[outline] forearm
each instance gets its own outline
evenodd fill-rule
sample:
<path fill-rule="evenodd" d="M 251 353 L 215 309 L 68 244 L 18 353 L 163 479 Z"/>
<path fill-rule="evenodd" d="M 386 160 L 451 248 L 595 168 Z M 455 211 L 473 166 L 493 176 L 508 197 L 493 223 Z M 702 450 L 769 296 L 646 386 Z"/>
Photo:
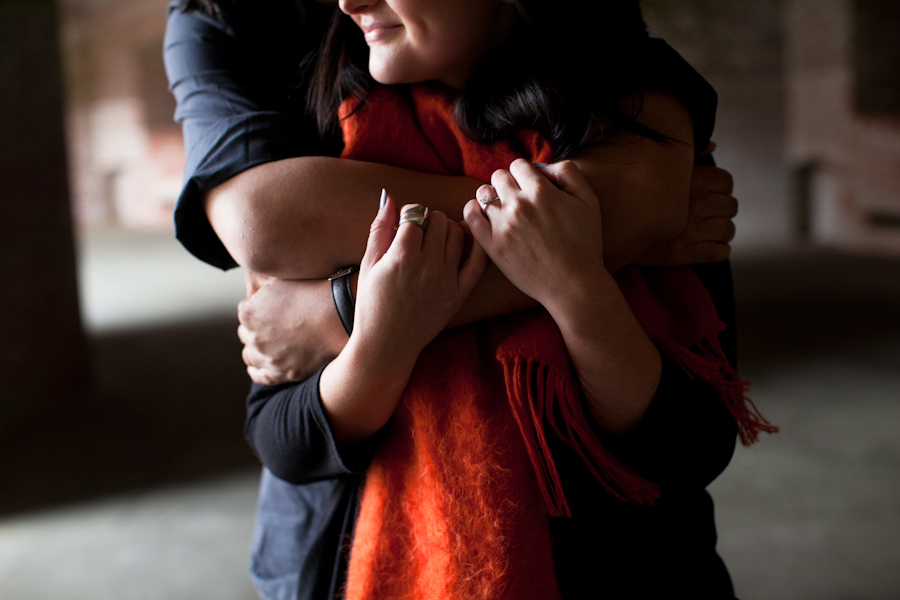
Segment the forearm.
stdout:
<path fill-rule="evenodd" d="M 313 279 L 326 277 L 342 266 L 359 263 L 364 252 L 370 224 L 377 211 L 381 188 L 387 189 L 400 205 L 407 203 L 421 203 L 457 219 L 461 218 L 462 207 L 480 183 L 470 178 L 433 175 L 377 164 L 327 157 L 299 157 L 264 164 L 248 170 L 209 192 L 206 201 L 206 210 L 214 230 L 237 262 L 250 270 L 284 279 Z"/>
<path fill-rule="evenodd" d="M 357 264 L 363 254 L 368 230 L 382 186 L 390 190 L 401 202 L 426 200 L 428 205 L 460 220 L 463 206 L 474 194 L 478 182 L 469 178 L 430 175 L 381 165 L 324 157 L 304 157 L 264 164 L 249 170 L 209 193 L 206 209 L 214 228 L 238 263 L 252 270 L 285 279 L 321 278 L 348 264 Z M 586 153 L 580 164 L 591 185 L 603 189 L 601 204 L 609 217 L 604 219 L 604 257 L 610 271 L 624 266 L 672 233 L 670 221 L 678 221 L 683 192 L 681 182 L 653 182 L 651 177 L 636 177 L 644 181 L 640 190 L 627 190 L 634 177 L 614 174 L 616 170 L 602 148 Z M 536 306 L 536 302 L 513 286 L 499 270 L 491 265 L 451 325 L 460 325 Z M 636 201 L 615 200 L 626 193 L 641 194 Z"/>
<path fill-rule="evenodd" d="M 600 427 L 611 433 L 627 433 L 640 422 L 655 396 L 661 375 L 661 359 L 659 353 L 636 319 L 612 277 L 606 272 L 593 279 L 574 283 L 565 296 L 547 307 L 560 329 L 592 414 Z"/>
<path fill-rule="evenodd" d="M 353 446 L 365 442 L 386 424 L 396 409 L 401 395 L 410 378 L 415 361 L 399 366 L 392 366 L 389 370 L 376 367 L 371 352 L 367 353 L 353 337 L 336 358 L 323 371 L 319 385 L 321 401 L 336 440 L 342 444 Z"/>
<path fill-rule="evenodd" d="M 207 212 L 214 229 L 236 261 L 251 270 L 285 279 L 323 278 L 342 266 L 359 263 L 381 188 L 386 188 L 402 203 L 421 202 L 458 220 L 462 218 L 462 209 L 480 183 L 472 178 L 432 175 L 383 165 L 326 157 L 302 157 L 262 164 L 237 176 L 207 194 Z M 643 172 L 634 164 L 625 165 L 631 157 L 613 158 L 614 149 L 600 147 L 588 149 L 576 161 L 599 196 L 604 214 L 604 255 L 608 269 L 617 270 L 679 232 L 684 225 L 690 179 L 682 165 L 674 165 L 662 179 L 656 169 Z M 513 287 L 503 285 L 499 276 L 500 290 L 477 295 L 484 297 L 499 296 L 501 302 L 522 300 L 506 297 Z"/>

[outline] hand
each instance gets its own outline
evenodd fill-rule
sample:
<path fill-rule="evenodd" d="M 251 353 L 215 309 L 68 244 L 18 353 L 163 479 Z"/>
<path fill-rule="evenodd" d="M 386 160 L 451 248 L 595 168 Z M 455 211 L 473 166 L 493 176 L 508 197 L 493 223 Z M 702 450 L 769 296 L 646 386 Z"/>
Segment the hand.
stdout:
<path fill-rule="evenodd" d="M 735 227 L 732 219 L 736 216 L 738 209 L 738 201 L 731 196 L 733 189 L 733 179 L 729 172 L 714 166 L 695 166 L 691 184 L 688 221 L 680 234 L 639 259 L 638 264 L 661 266 L 678 266 L 698 263 L 719 262 L 729 259 L 731 248 L 729 243 L 735 236 Z M 716 146 L 712 143 L 705 153 L 711 153 Z"/>
<path fill-rule="evenodd" d="M 539 170 L 520 158 L 506 171 L 495 171 L 491 185 L 479 188 L 479 198 L 497 196 L 500 200 L 481 208 L 474 199 L 466 205 L 465 216 L 475 238 L 512 283 L 543 304 L 559 328 L 591 412 L 599 426 L 609 432 L 619 434 L 628 432 L 641 420 L 654 396 L 660 379 L 661 357 L 647 336 L 603 262 L 600 202 L 579 169 L 570 160 L 553 164 Z"/>
<path fill-rule="evenodd" d="M 383 372 L 412 366 L 423 348 L 437 336 L 457 312 L 483 272 L 488 260 L 483 250 L 475 243 L 467 258 L 462 261 L 467 236 L 462 227 L 438 211 L 429 212 L 426 229 L 410 223 L 398 224 L 400 215 L 392 198 L 388 198 L 372 225 L 365 255 L 361 264 L 353 332 L 351 342 L 357 354 L 364 356 L 367 364 Z"/>
<path fill-rule="evenodd" d="M 254 382 L 265 385 L 276 385 L 287 382 L 304 380 L 337 355 L 347 342 L 347 337 L 333 306 L 330 283 L 326 280 L 282 280 L 248 271 L 246 278 L 247 296 L 238 306 L 239 325 L 238 336 L 245 345 L 242 354 L 249 375 Z"/>
<path fill-rule="evenodd" d="M 550 310 L 554 300 L 582 283 L 589 285 L 601 273 L 605 273 L 602 245 L 602 224 L 599 201 L 577 166 L 571 161 L 556 163 L 539 170 L 523 159 L 518 159 L 511 164 L 509 171 L 499 170 L 492 175 L 492 186 L 483 186 L 476 192 L 479 197 L 499 197 L 501 201 L 490 203 L 483 209 L 475 199 L 465 206 L 465 218 L 477 242 L 482 245 L 492 260 L 513 284 Z"/>

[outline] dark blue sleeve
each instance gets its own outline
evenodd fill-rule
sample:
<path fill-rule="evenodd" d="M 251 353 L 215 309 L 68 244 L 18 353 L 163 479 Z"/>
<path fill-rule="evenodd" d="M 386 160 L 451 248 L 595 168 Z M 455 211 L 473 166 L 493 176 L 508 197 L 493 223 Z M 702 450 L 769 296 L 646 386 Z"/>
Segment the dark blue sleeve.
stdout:
<path fill-rule="evenodd" d="M 318 30 L 310 27 L 303 2 L 292 3 L 265 3 L 263 8 L 247 2 L 249 13 L 231 23 L 209 18 L 197 12 L 184 12 L 170 4 L 164 43 L 164 59 L 171 90 L 177 101 L 175 120 L 182 125 L 186 154 L 183 189 L 176 204 L 175 217 L 176 236 L 189 251 L 202 260 L 223 269 L 237 266 L 211 228 L 202 205 L 203 193 L 247 169 L 265 163 L 298 156 L 322 154 L 321 145 L 313 126 L 291 99 L 301 59 L 315 41 Z"/>
<path fill-rule="evenodd" d="M 368 466 L 380 438 L 376 435 L 366 443 L 354 448 L 339 447 L 323 409 L 319 393 L 319 381 L 324 367 L 306 381 L 273 387 L 253 385 L 247 403 L 246 438 L 260 460 L 276 477 L 294 484 L 307 483 L 345 475 L 362 473 Z"/>

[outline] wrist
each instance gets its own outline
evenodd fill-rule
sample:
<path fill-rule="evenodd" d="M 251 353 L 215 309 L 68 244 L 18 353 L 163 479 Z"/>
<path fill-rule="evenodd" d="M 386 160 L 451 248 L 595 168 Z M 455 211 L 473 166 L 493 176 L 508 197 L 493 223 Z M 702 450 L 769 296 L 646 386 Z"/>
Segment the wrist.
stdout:
<path fill-rule="evenodd" d="M 594 321 L 598 316 L 606 312 L 611 302 L 617 297 L 621 297 L 621 293 L 613 276 L 605 268 L 596 270 L 587 275 L 572 278 L 568 280 L 565 286 L 559 286 L 564 292 L 555 295 L 542 304 L 558 324 L 561 329 L 569 325 L 575 328 L 588 321 Z"/>
<path fill-rule="evenodd" d="M 333 429 L 336 439 L 342 443 L 357 443 L 365 440 L 382 428 L 389 420 L 395 409 L 412 373 L 413 366 L 384 365 L 372 360 L 372 352 L 351 335 L 351 340 L 340 354 L 325 369 L 320 380 L 320 395 L 323 407 Z"/>
<path fill-rule="evenodd" d="M 419 351 L 413 351 L 403 348 L 394 348 L 384 343 L 380 335 L 367 335 L 363 325 L 354 331 L 341 353 L 342 358 L 353 374 L 371 382 L 376 385 L 388 388 L 393 387 L 393 382 L 404 382 L 399 387 L 403 389 L 417 362 Z"/>

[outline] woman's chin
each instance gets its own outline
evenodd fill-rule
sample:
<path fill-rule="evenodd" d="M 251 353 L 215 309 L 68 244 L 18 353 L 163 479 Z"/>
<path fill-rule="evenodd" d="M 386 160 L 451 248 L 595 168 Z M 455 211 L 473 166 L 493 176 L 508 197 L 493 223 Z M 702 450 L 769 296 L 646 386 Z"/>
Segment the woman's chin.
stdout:
<path fill-rule="evenodd" d="M 410 81 L 409 78 L 404 78 L 397 73 L 389 70 L 374 69 L 370 69 L 370 74 L 373 79 L 380 84 L 389 85 L 410 83 L 414 83 L 414 81 Z"/>
<path fill-rule="evenodd" d="M 397 84 L 402 82 L 393 79 L 389 77 L 380 76 L 374 73 L 370 73 L 373 80 L 380 84 L 389 85 Z"/>
<path fill-rule="evenodd" d="M 371 76 L 376 82 L 387 85 L 416 83 L 427 80 L 428 77 L 423 78 L 427 73 L 421 72 L 424 70 L 414 65 L 407 64 L 407 61 L 398 61 L 396 55 L 391 57 L 395 60 L 387 59 L 380 60 L 376 53 L 370 53 L 369 68 L 369 72 Z"/>

